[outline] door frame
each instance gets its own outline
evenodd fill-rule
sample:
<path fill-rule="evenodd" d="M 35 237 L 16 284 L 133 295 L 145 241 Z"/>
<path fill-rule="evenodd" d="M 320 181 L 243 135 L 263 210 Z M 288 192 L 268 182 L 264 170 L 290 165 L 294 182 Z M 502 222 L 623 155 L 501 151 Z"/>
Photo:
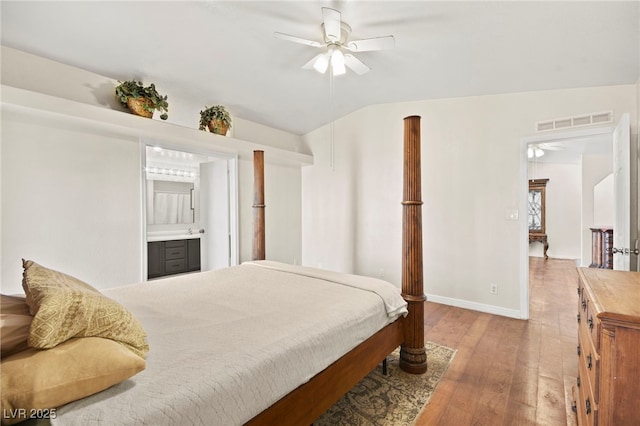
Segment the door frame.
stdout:
<path fill-rule="evenodd" d="M 529 256 L 527 208 L 528 190 L 528 164 L 527 149 L 529 145 L 536 144 L 575 140 L 596 137 L 608 136 L 613 142 L 613 133 L 616 126 L 609 126 L 552 133 L 547 133 L 540 135 L 525 137 L 521 139 L 520 152 L 519 212 L 522 212 L 519 222 L 520 253 L 520 310 L 522 319 L 529 319 Z M 580 246 L 582 247 L 582 234 Z"/>
<path fill-rule="evenodd" d="M 153 139 L 140 138 L 139 142 L 140 152 L 140 160 L 141 192 L 140 196 L 141 208 L 141 227 L 142 231 L 141 248 L 141 270 L 140 268 L 141 281 L 148 281 L 148 255 L 147 248 L 148 244 L 147 233 L 147 217 L 146 204 L 147 196 L 146 173 L 146 146 L 156 146 L 164 149 L 191 153 L 204 156 L 227 160 L 228 164 L 228 168 L 229 224 L 230 266 L 238 265 L 240 259 L 239 238 L 239 208 L 238 163 L 238 155 L 221 152 L 214 150 L 187 147 L 183 144 Z"/>

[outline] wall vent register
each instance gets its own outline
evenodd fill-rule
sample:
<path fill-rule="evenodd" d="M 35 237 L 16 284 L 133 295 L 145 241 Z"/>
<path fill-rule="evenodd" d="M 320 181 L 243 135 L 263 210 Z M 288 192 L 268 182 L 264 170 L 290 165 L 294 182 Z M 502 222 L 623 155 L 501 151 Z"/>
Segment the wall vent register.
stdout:
<path fill-rule="evenodd" d="M 613 111 L 593 113 L 542 121 L 537 122 L 535 126 L 537 132 L 541 132 L 546 131 L 579 127 L 590 125 L 609 123 L 613 123 Z"/>

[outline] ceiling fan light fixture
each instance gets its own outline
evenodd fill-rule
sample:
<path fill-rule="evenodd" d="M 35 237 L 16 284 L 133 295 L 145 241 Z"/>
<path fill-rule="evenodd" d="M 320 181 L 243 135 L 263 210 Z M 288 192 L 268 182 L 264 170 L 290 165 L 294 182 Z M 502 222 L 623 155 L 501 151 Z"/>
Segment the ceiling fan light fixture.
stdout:
<path fill-rule="evenodd" d="M 395 45 L 395 38 L 391 35 L 348 41 L 352 29 L 347 23 L 343 22 L 341 12 L 332 8 L 322 7 L 323 21 L 320 25 L 324 43 L 278 32 L 273 33 L 275 37 L 280 39 L 314 47 L 327 48 L 309 61 L 301 68 L 306 69 L 314 68 L 323 75 L 331 64 L 332 76 L 346 74 L 346 68 L 351 69 L 360 76 L 372 70 L 351 53 L 392 49 Z M 347 53 L 343 53 L 343 48 Z"/>
<path fill-rule="evenodd" d="M 544 151 L 541 149 L 537 147 L 533 148 L 528 148 L 527 150 L 527 154 L 528 158 L 538 158 L 543 156 L 544 155 Z"/>
<path fill-rule="evenodd" d="M 345 58 L 343 52 L 338 48 L 334 48 L 331 52 L 331 59 L 332 71 L 334 76 L 341 75 L 346 73 L 345 62 Z"/>
<path fill-rule="evenodd" d="M 319 55 L 313 65 L 313 68 L 320 73 L 323 74 L 326 72 L 328 67 L 330 58 L 328 54 L 324 54 L 326 55 Z"/>

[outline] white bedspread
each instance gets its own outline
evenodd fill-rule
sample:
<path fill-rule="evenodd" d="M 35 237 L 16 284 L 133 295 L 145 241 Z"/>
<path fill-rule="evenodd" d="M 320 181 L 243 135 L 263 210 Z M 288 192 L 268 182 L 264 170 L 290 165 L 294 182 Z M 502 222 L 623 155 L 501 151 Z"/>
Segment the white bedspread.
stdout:
<path fill-rule="evenodd" d="M 181 425 L 196 424 L 225 426 L 243 424 L 313 376 L 383 327 L 406 313 L 406 305 L 397 288 L 385 281 L 264 261 L 224 269 L 163 279 L 103 291 L 106 295 L 120 302 L 134 313 L 143 324 L 149 336 L 150 349 L 145 370 L 131 379 L 100 393 L 60 408 L 52 423 L 58 425 Z"/>

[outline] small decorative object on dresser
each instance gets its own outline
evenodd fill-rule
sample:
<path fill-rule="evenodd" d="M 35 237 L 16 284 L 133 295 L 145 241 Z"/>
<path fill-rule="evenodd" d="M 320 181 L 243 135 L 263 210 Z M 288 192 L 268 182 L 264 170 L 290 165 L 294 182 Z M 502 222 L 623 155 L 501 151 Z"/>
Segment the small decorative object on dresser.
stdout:
<path fill-rule="evenodd" d="M 168 118 L 168 107 L 167 96 L 163 96 L 158 93 L 153 83 L 145 87 L 140 81 L 123 81 L 115 89 L 116 96 L 122 105 L 130 110 L 134 114 L 148 118 L 152 118 L 154 110 L 164 111 L 159 118 L 165 120 Z"/>
<path fill-rule="evenodd" d="M 200 112 L 200 118 L 199 129 L 204 131 L 207 127 L 211 133 L 226 135 L 227 131 L 231 126 L 231 118 L 225 107 L 220 105 L 216 105 L 211 107 L 205 107 L 205 109 Z"/>
<path fill-rule="evenodd" d="M 640 394 L 640 272 L 630 272 L 588 268 L 578 268 L 578 344 L 577 348 L 578 360 L 577 384 L 574 388 L 574 405 L 579 425 L 637 425 L 640 420 L 640 406 L 638 398 Z"/>

